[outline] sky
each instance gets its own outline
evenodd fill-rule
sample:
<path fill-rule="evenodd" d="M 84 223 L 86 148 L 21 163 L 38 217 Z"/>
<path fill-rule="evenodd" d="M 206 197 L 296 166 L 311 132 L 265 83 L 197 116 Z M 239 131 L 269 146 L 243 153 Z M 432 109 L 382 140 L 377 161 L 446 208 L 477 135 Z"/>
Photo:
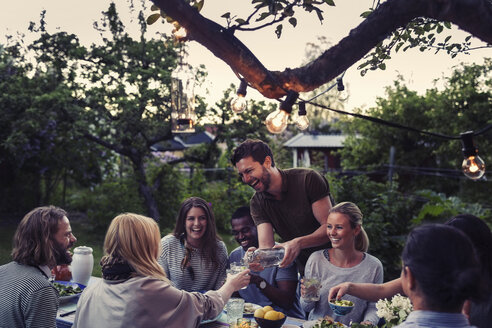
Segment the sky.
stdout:
<path fill-rule="evenodd" d="M 305 51 L 307 42 L 316 42 L 318 36 L 325 36 L 334 45 L 361 22 L 360 14 L 368 9 L 373 0 L 335 1 L 336 7 L 326 7 L 325 20 L 321 25 L 315 14 L 306 14 L 298 16 L 298 25 L 293 29 L 288 23 L 284 25 L 282 37 L 278 40 L 272 28 L 254 32 L 237 32 L 236 36 L 251 50 L 267 69 L 283 71 L 287 67 L 294 68 L 299 66 L 305 61 Z M 469 55 L 461 54 L 453 59 L 444 53 L 422 52 L 415 49 L 395 54 L 388 63 L 385 71 L 371 71 L 361 78 L 357 63 L 348 69 L 344 77 L 344 82 L 351 96 L 344 106 L 348 111 L 356 107 L 367 108 L 374 105 L 376 98 L 384 96 L 386 87 L 391 85 L 398 75 L 403 76 L 409 88 L 423 94 L 425 90 L 434 87 L 434 79 L 450 75 L 453 67 L 462 63 L 482 63 L 485 56 L 492 56 L 491 49 L 478 50 Z M 107 10 L 110 0 L 45 0 L 41 1 L 29 0 L 6 1 L 1 5 L 0 16 L 0 43 L 5 42 L 5 35 L 14 35 L 18 32 L 26 33 L 30 21 L 39 22 L 41 10 L 46 9 L 47 28 L 49 32 L 65 31 L 76 34 L 84 45 L 88 45 L 100 39 L 92 27 L 93 22 L 100 19 L 102 11 Z M 230 68 L 203 46 L 195 42 L 189 42 L 189 61 L 194 67 L 204 63 L 208 72 L 208 78 L 205 86 L 209 91 L 207 98 L 211 104 L 219 100 L 223 91 L 232 83 L 238 85 L 239 81 Z M 237 14 L 245 13 L 251 4 L 246 0 L 206 0 L 201 14 L 223 25 L 226 21 L 219 17 L 224 13 L 230 11 Z M 127 28 L 131 32 L 136 23 L 131 21 L 128 8 L 128 0 L 117 0 L 116 4 Z M 149 27 L 149 37 L 159 32 L 170 32 L 171 28 L 170 24 L 157 23 Z M 464 39 L 466 33 L 453 28 L 452 33 L 456 40 Z M 256 91 L 248 87 L 248 96 L 259 100 L 264 98 Z M 146 17 L 151 13 L 148 8 Z"/>

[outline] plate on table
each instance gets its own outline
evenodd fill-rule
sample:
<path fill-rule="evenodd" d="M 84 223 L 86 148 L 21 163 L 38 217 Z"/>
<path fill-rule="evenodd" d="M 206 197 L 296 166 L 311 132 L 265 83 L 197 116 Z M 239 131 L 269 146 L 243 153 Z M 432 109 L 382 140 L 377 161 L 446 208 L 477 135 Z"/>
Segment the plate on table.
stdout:
<path fill-rule="evenodd" d="M 59 300 L 60 304 L 62 304 L 78 298 L 86 286 L 81 284 L 67 281 L 54 280 L 53 284 L 56 290 L 58 291 L 59 295 Z"/>
<path fill-rule="evenodd" d="M 314 327 L 317 323 L 321 328 L 321 324 L 324 320 L 326 324 L 329 324 L 325 327 L 335 328 L 339 328 L 338 327 L 342 328 L 343 327 L 347 327 L 347 326 L 339 322 L 334 322 L 330 320 L 327 321 L 322 318 L 315 320 L 305 321 L 302 325 L 303 328 L 314 328 Z"/>
<path fill-rule="evenodd" d="M 246 316 L 253 316 L 255 311 L 260 308 L 262 308 L 262 306 L 252 303 L 245 303 L 244 306 L 243 315 Z"/>

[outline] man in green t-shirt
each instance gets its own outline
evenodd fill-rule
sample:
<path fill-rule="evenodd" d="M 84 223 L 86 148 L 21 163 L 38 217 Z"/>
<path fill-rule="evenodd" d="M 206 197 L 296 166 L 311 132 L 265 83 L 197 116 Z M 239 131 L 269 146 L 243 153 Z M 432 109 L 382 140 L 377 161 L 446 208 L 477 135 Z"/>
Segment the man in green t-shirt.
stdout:
<path fill-rule="evenodd" d="M 284 170 L 278 169 L 275 165 L 272 152 L 268 145 L 262 141 L 248 139 L 242 143 L 234 150 L 231 161 L 236 168 L 243 182 L 251 186 L 256 191 L 250 202 L 251 214 L 257 227 L 260 248 L 270 248 L 274 246 L 274 229 L 284 242 L 278 245 L 285 248 L 285 257 L 279 267 L 285 267 L 296 259 L 302 274 L 308 256 L 315 250 L 325 248 L 329 245 L 329 239 L 325 230 L 329 210 L 332 205 L 328 182 L 322 175 L 312 169 L 292 169 Z"/>

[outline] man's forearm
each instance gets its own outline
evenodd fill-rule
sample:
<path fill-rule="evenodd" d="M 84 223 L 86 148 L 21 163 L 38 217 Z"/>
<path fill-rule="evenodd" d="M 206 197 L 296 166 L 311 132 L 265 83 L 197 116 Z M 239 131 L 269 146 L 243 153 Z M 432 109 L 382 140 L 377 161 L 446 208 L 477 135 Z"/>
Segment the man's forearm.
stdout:
<path fill-rule="evenodd" d="M 319 246 L 325 244 L 329 242 L 329 238 L 326 233 L 326 228 L 323 224 L 323 226 L 321 226 L 316 230 L 312 233 L 308 235 L 296 238 L 295 239 L 297 243 L 299 243 L 301 249 L 309 248 Z"/>

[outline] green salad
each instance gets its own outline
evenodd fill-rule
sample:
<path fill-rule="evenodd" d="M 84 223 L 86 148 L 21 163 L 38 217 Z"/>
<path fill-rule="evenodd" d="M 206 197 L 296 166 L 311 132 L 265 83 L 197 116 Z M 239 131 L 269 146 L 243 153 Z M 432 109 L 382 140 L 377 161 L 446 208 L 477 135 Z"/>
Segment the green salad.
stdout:
<path fill-rule="evenodd" d="M 340 306 L 350 307 L 354 305 L 353 302 L 352 302 L 348 300 L 331 300 L 331 303 L 335 305 Z"/>
<path fill-rule="evenodd" d="M 53 281 L 53 286 L 55 287 L 59 294 L 59 296 L 69 296 L 78 294 L 82 292 L 82 290 L 79 286 L 65 285 L 60 283 L 54 282 Z"/>
<path fill-rule="evenodd" d="M 338 322 L 334 322 L 330 320 L 323 320 L 313 326 L 313 328 L 337 328 L 344 327 L 344 325 Z"/>

